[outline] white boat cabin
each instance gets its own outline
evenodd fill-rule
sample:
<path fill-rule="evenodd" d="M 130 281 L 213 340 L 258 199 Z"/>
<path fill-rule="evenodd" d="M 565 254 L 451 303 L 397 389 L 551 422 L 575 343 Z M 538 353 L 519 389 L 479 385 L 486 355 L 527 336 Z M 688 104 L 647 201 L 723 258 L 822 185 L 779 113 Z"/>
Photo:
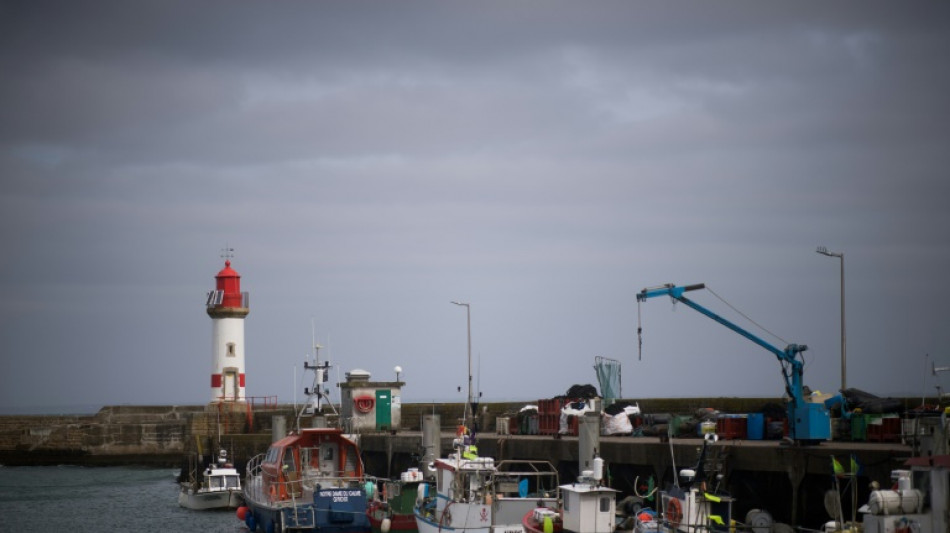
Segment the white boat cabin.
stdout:
<path fill-rule="evenodd" d="M 576 533 L 608 533 L 614 531 L 617 490 L 606 487 L 584 483 L 576 483 L 560 486 L 563 502 L 563 529 Z"/>

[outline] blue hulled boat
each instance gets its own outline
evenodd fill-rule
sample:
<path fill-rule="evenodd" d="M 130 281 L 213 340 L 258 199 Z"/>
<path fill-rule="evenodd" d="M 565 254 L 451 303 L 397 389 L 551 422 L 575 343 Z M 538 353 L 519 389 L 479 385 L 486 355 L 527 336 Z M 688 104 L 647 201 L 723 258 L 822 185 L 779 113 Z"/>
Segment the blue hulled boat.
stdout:
<path fill-rule="evenodd" d="M 265 454 L 258 455 L 249 461 L 244 486 L 244 498 L 248 509 L 245 515 L 245 523 L 251 531 L 259 530 L 269 533 L 292 530 L 328 533 L 368 533 L 372 530 L 366 513 L 368 496 L 359 449 L 356 443 L 336 428 L 308 428 L 274 442 Z"/>

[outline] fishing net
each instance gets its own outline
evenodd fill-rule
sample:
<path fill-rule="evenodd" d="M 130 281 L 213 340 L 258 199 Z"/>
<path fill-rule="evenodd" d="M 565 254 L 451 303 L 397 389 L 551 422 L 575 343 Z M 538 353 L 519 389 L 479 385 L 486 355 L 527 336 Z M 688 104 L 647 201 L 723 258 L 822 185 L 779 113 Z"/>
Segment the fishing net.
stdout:
<path fill-rule="evenodd" d="M 603 357 L 596 356 L 594 367 L 600 387 L 601 396 L 604 400 L 605 405 L 609 405 L 614 400 L 620 398 L 622 393 L 621 388 L 621 365 L 619 361 Z"/>

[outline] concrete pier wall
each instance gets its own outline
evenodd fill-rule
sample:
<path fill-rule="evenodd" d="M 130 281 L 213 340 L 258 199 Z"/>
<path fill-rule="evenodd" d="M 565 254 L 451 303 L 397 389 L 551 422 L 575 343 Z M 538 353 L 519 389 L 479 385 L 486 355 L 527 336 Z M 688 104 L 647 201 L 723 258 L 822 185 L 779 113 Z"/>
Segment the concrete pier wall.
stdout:
<path fill-rule="evenodd" d="M 291 405 L 248 411 L 246 404 L 197 406 L 110 406 L 88 416 L 0 416 L 0 464 L 9 466 L 63 464 L 94 465 L 143 465 L 187 468 L 197 451 L 211 457 L 220 445 L 228 450 L 236 466 L 242 469 L 248 459 L 266 450 L 272 440 L 273 417 L 284 417 L 288 430 L 297 426 Z M 740 512 L 757 507 L 766 508 L 781 522 L 812 526 L 824 519 L 823 497 L 832 484 L 831 455 L 845 461 L 853 452 L 865 469 L 858 481 L 860 503 L 866 500 L 869 481 L 887 482 L 891 470 L 900 466 L 913 450 L 902 442 L 827 442 L 817 446 L 786 446 L 777 441 L 721 440 L 712 459 L 720 462 L 724 476 L 721 482 L 738 499 Z M 408 467 L 416 467 L 422 455 L 422 419 L 427 415 L 437 414 L 441 424 L 440 455 L 448 452 L 463 411 L 463 403 L 419 403 L 402 405 L 402 428 L 394 431 L 373 431 L 360 435 L 367 472 L 380 477 L 396 477 Z M 635 480 L 652 476 L 661 484 L 672 482 L 673 467 L 694 466 L 702 440 L 690 435 L 669 442 L 656 437 L 600 436 L 598 454 L 607 462 L 611 485 L 627 494 L 633 492 Z M 574 480 L 578 474 L 579 438 L 570 436 L 494 434 L 496 417 L 515 414 L 526 402 L 481 404 L 479 414 L 480 437 L 479 453 L 499 459 L 545 459 L 556 465 L 565 483 Z M 687 415 L 703 408 L 713 408 L 723 413 L 756 413 L 764 404 L 779 405 L 779 399 L 708 399 L 638 400 L 642 412 Z"/>

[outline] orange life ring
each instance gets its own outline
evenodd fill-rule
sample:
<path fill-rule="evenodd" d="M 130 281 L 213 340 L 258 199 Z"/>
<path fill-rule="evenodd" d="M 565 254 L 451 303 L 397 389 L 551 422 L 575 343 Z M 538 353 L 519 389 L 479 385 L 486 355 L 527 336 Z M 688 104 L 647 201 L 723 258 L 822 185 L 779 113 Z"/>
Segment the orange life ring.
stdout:
<path fill-rule="evenodd" d="M 673 528 L 677 528 L 682 520 L 683 518 L 683 514 L 681 502 L 675 497 L 668 498 L 668 500 L 665 512 L 667 520 L 669 521 Z"/>

